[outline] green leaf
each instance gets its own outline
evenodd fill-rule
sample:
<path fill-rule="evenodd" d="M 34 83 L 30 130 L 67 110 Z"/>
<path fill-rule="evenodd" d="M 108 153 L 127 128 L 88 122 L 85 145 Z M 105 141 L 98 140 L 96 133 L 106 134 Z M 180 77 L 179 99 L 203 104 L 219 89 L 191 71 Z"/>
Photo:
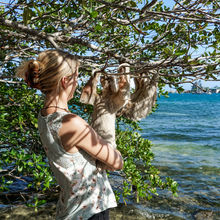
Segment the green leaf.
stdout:
<path fill-rule="evenodd" d="M 98 16 L 98 12 L 96 11 L 92 11 L 91 14 L 92 17 L 95 18 Z"/>
<path fill-rule="evenodd" d="M 25 7 L 23 13 L 23 21 L 26 26 L 30 21 L 32 17 L 33 13 L 34 14 L 30 8 L 29 7 Z"/>
<path fill-rule="evenodd" d="M 103 27 L 99 24 L 98 23 L 95 27 L 96 32 L 97 31 L 100 31 L 102 28 Z"/>
<path fill-rule="evenodd" d="M 22 172 L 23 168 L 22 166 L 18 166 L 18 171 L 21 172 Z"/>

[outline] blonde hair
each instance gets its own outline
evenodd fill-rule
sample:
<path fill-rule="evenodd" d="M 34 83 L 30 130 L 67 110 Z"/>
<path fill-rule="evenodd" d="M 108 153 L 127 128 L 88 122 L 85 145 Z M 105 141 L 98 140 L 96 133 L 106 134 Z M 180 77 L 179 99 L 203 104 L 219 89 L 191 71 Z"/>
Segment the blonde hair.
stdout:
<path fill-rule="evenodd" d="M 17 72 L 16 76 L 23 78 L 30 87 L 40 89 L 44 94 L 49 93 L 55 89 L 59 89 L 61 79 L 65 76 L 71 76 L 76 73 L 79 63 L 77 57 L 66 52 L 58 50 L 46 50 L 48 51 L 41 52 L 36 60 L 31 60 L 23 62 L 18 68 L 16 72 Z"/>

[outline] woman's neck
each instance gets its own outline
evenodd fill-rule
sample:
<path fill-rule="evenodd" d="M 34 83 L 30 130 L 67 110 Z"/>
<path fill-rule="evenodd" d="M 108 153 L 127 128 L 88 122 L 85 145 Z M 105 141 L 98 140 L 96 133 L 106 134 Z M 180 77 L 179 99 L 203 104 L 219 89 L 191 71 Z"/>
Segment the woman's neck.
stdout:
<path fill-rule="evenodd" d="M 60 108 L 68 109 L 67 99 L 63 98 L 65 97 L 60 96 L 46 95 L 45 101 L 44 103 L 44 107 L 55 106 L 59 107 Z"/>

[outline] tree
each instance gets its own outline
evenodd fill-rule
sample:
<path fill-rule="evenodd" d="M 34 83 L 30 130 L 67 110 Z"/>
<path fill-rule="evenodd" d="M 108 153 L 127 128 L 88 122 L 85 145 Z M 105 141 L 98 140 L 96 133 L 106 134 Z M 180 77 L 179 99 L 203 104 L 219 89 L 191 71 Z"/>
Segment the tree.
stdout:
<path fill-rule="evenodd" d="M 32 113 L 35 108 L 40 108 L 41 97 L 15 78 L 15 68 L 21 60 L 33 57 L 41 51 L 50 48 L 58 48 L 77 55 L 81 62 L 80 77 L 91 73 L 91 69 L 98 67 L 102 69 L 104 74 L 115 74 L 115 69 L 120 63 L 127 62 L 131 67 L 130 77 L 150 77 L 154 74 L 158 74 L 158 85 L 160 94 L 165 94 L 163 89 L 166 84 L 182 92 L 181 84 L 195 81 L 200 79 L 207 80 L 217 80 L 219 73 L 219 60 L 220 56 L 217 50 L 219 42 L 219 27 L 220 21 L 217 12 L 219 4 L 216 0 L 196 1 L 185 0 L 181 1 L 174 0 L 172 8 L 167 6 L 161 1 L 154 0 L 150 1 L 118 1 L 114 0 L 80 1 L 63 0 L 57 1 L 31 1 L 17 0 L 6 3 L 1 3 L 0 10 L 0 26 L 1 30 L 0 55 L 1 72 L 0 76 L 2 97 L 1 98 L 1 133 L 0 141 L 5 154 L 1 154 L 1 168 L 6 171 L 0 181 L 4 183 L 2 190 L 6 189 L 10 179 L 21 178 L 21 171 L 23 176 L 31 171 L 36 170 L 32 176 L 35 180 L 32 185 L 38 190 L 48 190 L 53 182 L 48 170 L 41 169 L 45 164 L 36 129 L 36 116 Z M 151 197 L 152 193 L 156 193 L 156 187 L 169 188 L 175 193 L 177 183 L 169 178 L 163 182 L 158 174 L 158 170 L 151 165 L 153 155 L 150 150 L 151 145 L 149 141 L 142 139 L 137 132 L 139 128 L 137 123 L 120 118 L 119 123 L 124 123 L 131 129 L 127 131 L 118 130 L 118 146 L 128 161 L 124 171 L 124 187 L 123 194 L 124 198 L 132 193 L 132 184 L 136 189 L 135 194 L 139 197 Z M 91 106 L 81 106 L 76 95 L 75 103 L 78 107 L 72 110 L 85 117 L 89 117 L 85 112 L 91 112 Z M 18 167 L 11 172 L 8 168 L 9 163 Z"/>

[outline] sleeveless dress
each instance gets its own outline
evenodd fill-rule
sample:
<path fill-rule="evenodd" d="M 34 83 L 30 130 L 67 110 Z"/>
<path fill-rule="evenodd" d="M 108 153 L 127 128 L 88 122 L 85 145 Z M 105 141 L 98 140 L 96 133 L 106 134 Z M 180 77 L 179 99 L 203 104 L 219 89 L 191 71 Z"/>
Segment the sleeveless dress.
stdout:
<path fill-rule="evenodd" d="M 95 214 L 117 206 L 116 200 L 105 171 L 98 172 L 96 168 L 95 159 L 87 153 L 81 149 L 76 153 L 72 154 L 65 151 L 62 145 L 58 132 L 62 125 L 62 120 L 65 115 L 71 113 L 63 112 L 55 112 L 46 116 L 42 116 L 39 112 L 38 121 L 38 127 L 43 146 L 53 173 L 61 189 L 59 199 L 57 204 L 56 217 L 57 220 L 83 220 L 89 218 Z"/>

